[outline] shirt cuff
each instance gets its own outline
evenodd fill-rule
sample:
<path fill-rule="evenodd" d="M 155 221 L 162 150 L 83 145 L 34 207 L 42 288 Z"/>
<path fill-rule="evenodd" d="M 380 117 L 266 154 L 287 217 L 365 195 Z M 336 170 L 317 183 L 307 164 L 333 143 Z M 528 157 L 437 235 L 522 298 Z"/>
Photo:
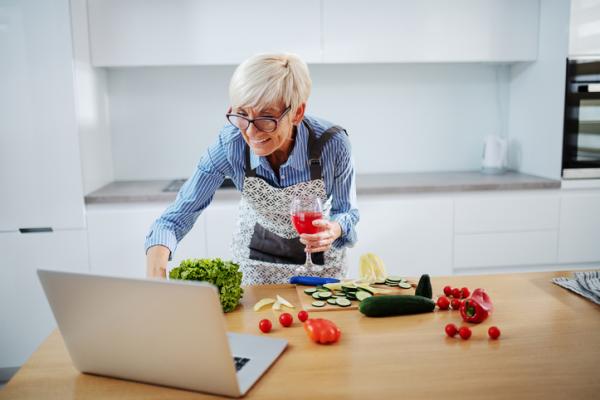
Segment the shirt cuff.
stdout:
<path fill-rule="evenodd" d="M 346 214 L 337 214 L 331 216 L 331 220 L 335 221 L 339 223 L 342 230 L 342 235 L 332 243 L 332 247 L 338 249 L 344 247 L 351 247 L 355 244 L 356 240 L 356 233 L 350 215 Z"/>
<path fill-rule="evenodd" d="M 172 231 L 166 230 L 152 229 L 146 237 L 145 245 L 146 253 L 147 254 L 149 248 L 157 245 L 161 245 L 167 247 L 170 251 L 168 260 L 171 261 L 174 253 L 177 246 L 177 240 L 175 235 Z"/>

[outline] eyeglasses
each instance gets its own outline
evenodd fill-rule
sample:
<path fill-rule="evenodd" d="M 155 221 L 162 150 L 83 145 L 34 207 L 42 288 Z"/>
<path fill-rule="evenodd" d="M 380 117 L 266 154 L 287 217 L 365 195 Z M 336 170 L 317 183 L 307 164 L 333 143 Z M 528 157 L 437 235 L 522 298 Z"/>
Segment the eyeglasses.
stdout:
<path fill-rule="evenodd" d="M 227 113 L 226 117 L 231 124 L 236 127 L 243 131 L 247 130 L 251 123 L 259 130 L 263 132 L 268 133 L 274 132 L 277 128 L 279 121 L 288 113 L 291 108 L 289 105 L 284 111 L 278 118 L 270 117 L 261 117 L 250 119 L 244 116 L 232 113 Z"/>

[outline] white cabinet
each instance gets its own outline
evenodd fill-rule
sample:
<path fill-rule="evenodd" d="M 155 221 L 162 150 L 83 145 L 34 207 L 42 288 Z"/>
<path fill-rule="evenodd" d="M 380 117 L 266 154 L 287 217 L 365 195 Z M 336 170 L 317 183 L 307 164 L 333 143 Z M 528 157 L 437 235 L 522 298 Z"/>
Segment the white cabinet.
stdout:
<path fill-rule="evenodd" d="M 19 228 L 48 227 L 55 229 L 79 229 L 84 227 L 84 208 L 80 157 L 74 94 L 73 62 L 69 7 L 68 0 L 61 0 L 49 2 L 27 1 L 3 1 L 0 10 L 0 103 L 0 186 L 3 194 L 0 198 L 0 231 L 14 231 Z"/>
<path fill-rule="evenodd" d="M 300 2 L 269 0 L 250 1 L 236 0 L 221 2 L 205 0 L 88 0 L 91 50 L 94 66 L 180 65 L 201 64 L 237 64 L 255 53 L 287 51 L 297 53 L 307 62 L 320 62 L 320 0 L 309 0 Z"/>
<path fill-rule="evenodd" d="M 2 276 L 0 283 L 0 369 L 20 366 L 31 354 L 56 326 L 54 318 L 49 307 L 36 273 L 37 269 L 47 269 L 67 271 L 84 272 L 88 271 L 88 259 L 86 234 L 84 230 L 69 230 L 60 232 L 29 234 L 21 234 L 17 232 L 0 233 L 0 254 L 2 254 Z"/>
<path fill-rule="evenodd" d="M 146 260 L 144 243 L 151 226 L 167 207 L 168 203 L 130 203 L 132 204 L 88 205 L 87 210 L 87 217 L 90 260 L 90 269 L 92 273 L 116 276 L 146 277 Z M 206 249 L 204 216 L 200 215 L 194 226 L 179 244 L 172 259 L 169 263 L 169 268 L 177 267 L 182 260 L 188 258 L 201 258 L 206 256 Z"/>
<path fill-rule="evenodd" d="M 433 0 L 405 1 L 383 0 L 366 1 L 358 0 L 323 0 L 323 61 L 328 63 L 365 62 L 430 62 L 531 61 L 537 58 L 538 36 L 539 0 Z"/>
<path fill-rule="evenodd" d="M 206 221 L 206 235 L 207 257 L 212 258 L 221 258 L 225 260 L 231 260 L 232 254 L 230 247 L 237 225 L 239 205 L 239 200 L 226 201 L 214 202 L 204 211 Z"/>
<path fill-rule="evenodd" d="M 600 190 L 575 190 L 573 191 L 565 191 L 561 200 L 560 227 L 559 250 L 558 255 L 559 261 L 564 263 L 571 262 L 600 262 Z"/>
<path fill-rule="evenodd" d="M 550 190 L 541 192 L 508 192 L 471 194 L 457 197 L 455 203 L 454 267 L 459 269 L 466 268 L 493 267 L 553 264 L 557 262 L 557 255 L 559 220 L 559 191 Z"/>
<path fill-rule="evenodd" d="M 355 247 L 348 249 L 349 276 L 358 277 L 359 256 L 367 252 L 373 252 L 380 256 L 384 262 L 388 273 L 404 276 L 419 276 L 425 273 L 432 275 L 448 275 L 452 273 L 452 240 L 453 230 L 452 199 L 442 198 L 429 198 L 417 196 L 380 196 L 364 196 L 357 198 L 360 212 L 360 220 L 357 227 L 358 241 Z"/>
<path fill-rule="evenodd" d="M 260 52 L 285 51 L 297 53 L 309 63 L 445 62 L 500 62 L 531 61 L 536 59 L 538 46 L 539 0 L 430 0 L 406 1 L 378 0 L 367 2 L 359 0 L 309 0 L 300 2 L 271 0 L 218 2 L 206 0 L 88 0 L 91 50 L 94 66 L 114 66 L 238 64 L 249 56 Z"/>

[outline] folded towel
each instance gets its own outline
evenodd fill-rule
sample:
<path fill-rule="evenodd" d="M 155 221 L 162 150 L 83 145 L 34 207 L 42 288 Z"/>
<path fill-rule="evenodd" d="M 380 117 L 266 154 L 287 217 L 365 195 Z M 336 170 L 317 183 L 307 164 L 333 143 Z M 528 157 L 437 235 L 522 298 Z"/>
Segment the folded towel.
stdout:
<path fill-rule="evenodd" d="M 553 278 L 552 282 L 560 286 L 570 290 L 600 305 L 600 270 L 596 271 L 574 272 L 574 279 L 564 278 L 566 277 Z"/>

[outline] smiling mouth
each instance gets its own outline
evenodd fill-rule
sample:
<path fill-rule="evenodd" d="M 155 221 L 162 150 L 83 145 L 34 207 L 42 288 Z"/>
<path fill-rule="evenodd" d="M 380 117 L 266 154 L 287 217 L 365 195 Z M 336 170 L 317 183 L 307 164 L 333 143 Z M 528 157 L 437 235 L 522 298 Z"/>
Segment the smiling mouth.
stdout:
<path fill-rule="evenodd" d="M 252 145 L 260 145 L 265 143 L 270 140 L 270 138 L 267 138 L 259 140 L 257 139 L 251 139 L 250 141 Z"/>

